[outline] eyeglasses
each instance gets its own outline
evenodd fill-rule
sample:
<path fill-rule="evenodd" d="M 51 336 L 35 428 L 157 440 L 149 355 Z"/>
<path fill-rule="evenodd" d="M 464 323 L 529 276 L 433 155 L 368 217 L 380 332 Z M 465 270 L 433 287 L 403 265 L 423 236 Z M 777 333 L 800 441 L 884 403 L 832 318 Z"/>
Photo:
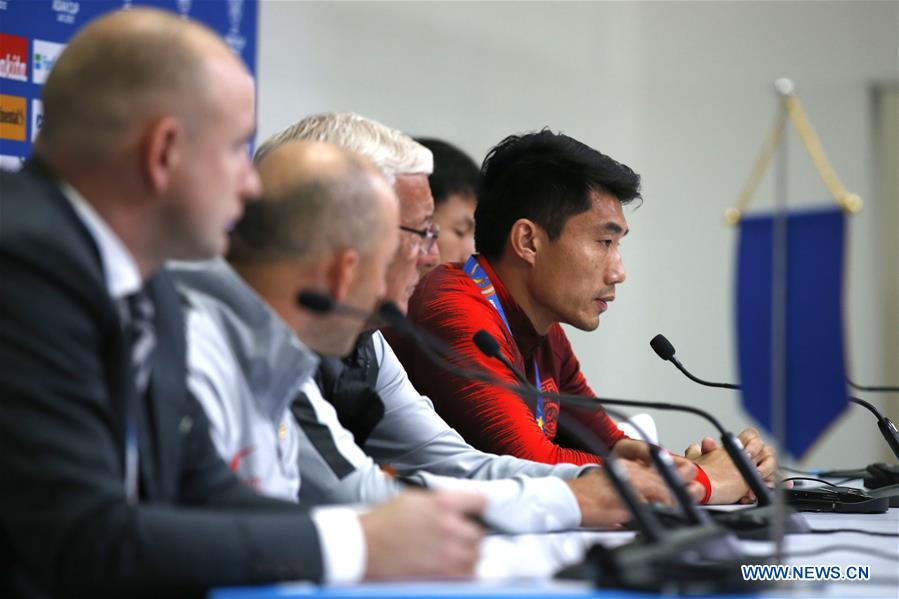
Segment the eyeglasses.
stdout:
<path fill-rule="evenodd" d="M 439 236 L 440 228 L 436 223 L 432 223 L 426 229 L 417 229 L 401 225 L 398 227 L 403 231 L 419 236 L 418 245 L 419 252 L 426 254 L 431 252 Z"/>

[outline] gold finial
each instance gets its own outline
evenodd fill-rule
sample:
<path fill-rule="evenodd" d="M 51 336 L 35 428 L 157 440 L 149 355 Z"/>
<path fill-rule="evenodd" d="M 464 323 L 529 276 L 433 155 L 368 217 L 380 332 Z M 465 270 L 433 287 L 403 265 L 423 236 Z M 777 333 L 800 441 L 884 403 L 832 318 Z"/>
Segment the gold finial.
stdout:
<path fill-rule="evenodd" d="M 852 193 L 844 195 L 843 202 L 843 206 L 846 211 L 852 214 L 856 214 L 861 211 L 863 204 L 862 198 L 858 194 Z"/>

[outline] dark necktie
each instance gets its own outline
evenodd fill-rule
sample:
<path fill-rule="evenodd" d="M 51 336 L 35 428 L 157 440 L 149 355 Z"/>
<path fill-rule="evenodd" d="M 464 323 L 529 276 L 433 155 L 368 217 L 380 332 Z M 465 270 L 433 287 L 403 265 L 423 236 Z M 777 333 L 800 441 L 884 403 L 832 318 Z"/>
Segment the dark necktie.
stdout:
<path fill-rule="evenodd" d="M 138 397 L 143 397 L 146 392 L 152 367 L 151 360 L 156 341 L 153 321 L 154 317 L 154 308 L 152 302 L 143 290 L 127 296 L 127 301 L 130 319 L 128 328 L 130 333 L 131 347 L 131 362 L 135 378 L 135 386 Z"/>
<path fill-rule="evenodd" d="M 136 503 L 138 498 L 138 477 L 139 461 L 138 438 L 139 424 L 143 407 L 143 400 L 147 390 L 152 369 L 152 357 L 156 342 L 153 323 L 154 309 L 152 302 L 143 289 L 126 297 L 127 312 L 126 329 L 130 343 L 130 355 L 136 393 L 134 399 L 128 410 L 126 423 L 125 484 L 126 497 L 130 503 Z"/>

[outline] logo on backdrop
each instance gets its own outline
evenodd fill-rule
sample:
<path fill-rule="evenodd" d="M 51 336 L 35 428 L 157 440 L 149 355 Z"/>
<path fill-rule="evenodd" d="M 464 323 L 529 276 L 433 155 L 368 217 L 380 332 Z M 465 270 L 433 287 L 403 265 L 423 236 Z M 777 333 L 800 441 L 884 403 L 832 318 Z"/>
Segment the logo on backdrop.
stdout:
<path fill-rule="evenodd" d="M 0 94 L 0 138 L 18 141 L 25 141 L 26 137 L 26 98 L 23 97 Z"/>
<path fill-rule="evenodd" d="M 228 32 L 225 36 L 226 42 L 229 46 L 236 54 L 241 55 L 246 44 L 246 37 L 240 34 L 240 28 L 243 18 L 244 0 L 227 0 L 227 6 L 230 26 Z"/>
<path fill-rule="evenodd" d="M 43 125 L 43 107 L 41 99 L 33 99 L 32 102 L 31 135 L 31 141 L 34 142 Z"/>
<path fill-rule="evenodd" d="M 38 39 L 34 39 L 32 56 L 33 54 L 32 78 L 34 84 L 44 84 L 50 71 L 53 67 L 58 57 L 65 47 L 65 44 L 57 43 Z"/>
<path fill-rule="evenodd" d="M 24 37 L 0 33 L 0 77 L 20 81 L 27 81 L 28 47 L 28 39 Z"/>
<path fill-rule="evenodd" d="M 57 14 L 57 21 L 66 24 L 74 24 L 76 16 L 80 11 L 80 2 L 73 0 L 53 0 L 52 9 Z"/>

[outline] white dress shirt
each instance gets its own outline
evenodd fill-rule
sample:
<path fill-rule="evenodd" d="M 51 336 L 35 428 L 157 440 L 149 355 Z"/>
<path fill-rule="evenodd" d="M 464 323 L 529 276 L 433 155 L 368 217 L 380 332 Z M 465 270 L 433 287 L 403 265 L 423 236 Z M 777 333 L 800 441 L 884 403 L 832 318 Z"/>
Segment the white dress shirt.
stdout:
<path fill-rule="evenodd" d="M 136 261 L 121 241 L 96 211 L 75 188 L 66 183 L 61 183 L 61 190 L 72 206 L 81 221 L 88 230 L 98 248 L 108 293 L 115 303 L 140 290 L 143 284 Z"/>

